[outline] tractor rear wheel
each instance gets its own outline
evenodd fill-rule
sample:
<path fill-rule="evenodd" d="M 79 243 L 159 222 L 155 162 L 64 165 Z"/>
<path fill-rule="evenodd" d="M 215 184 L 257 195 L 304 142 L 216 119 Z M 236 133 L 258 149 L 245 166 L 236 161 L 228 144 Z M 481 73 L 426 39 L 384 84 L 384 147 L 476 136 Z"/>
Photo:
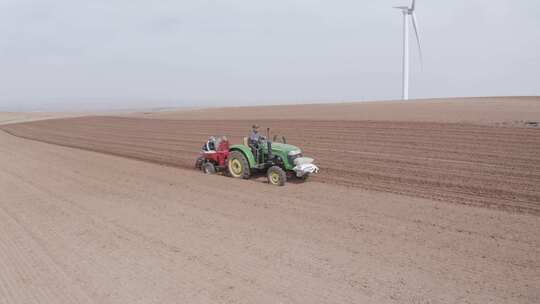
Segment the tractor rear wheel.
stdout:
<path fill-rule="evenodd" d="M 285 184 L 286 180 L 286 174 L 284 170 L 277 166 L 273 166 L 268 169 L 267 174 L 268 182 L 273 185 L 282 186 Z"/>
<path fill-rule="evenodd" d="M 238 151 L 233 151 L 229 154 L 228 161 L 228 169 L 229 173 L 232 177 L 237 178 L 249 179 L 251 174 L 251 173 L 248 161 L 242 153 Z"/>
<path fill-rule="evenodd" d="M 210 162 L 207 162 L 202 165 L 202 169 L 205 174 L 212 174 L 216 173 L 216 169 L 214 165 Z"/>

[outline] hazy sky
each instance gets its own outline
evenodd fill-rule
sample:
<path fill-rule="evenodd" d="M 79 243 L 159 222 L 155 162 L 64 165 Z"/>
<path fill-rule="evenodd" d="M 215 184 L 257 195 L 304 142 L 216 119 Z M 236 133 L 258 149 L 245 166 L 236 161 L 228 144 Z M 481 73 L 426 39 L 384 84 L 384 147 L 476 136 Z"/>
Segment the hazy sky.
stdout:
<path fill-rule="evenodd" d="M 407 4 L 408 0 L 277 0 L 269 1 L 247 0 L 144 0 L 0 0 L 0 110 L 28 110 L 91 109 L 196 105 L 246 104 L 399 99 L 401 92 L 401 70 L 402 14 L 391 6 Z M 540 0 L 416 0 L 424 54 L 424 69 L 420 69 L 415 45 L 411 43 L 411 98 L 493 95 L 540 95 Z"/>

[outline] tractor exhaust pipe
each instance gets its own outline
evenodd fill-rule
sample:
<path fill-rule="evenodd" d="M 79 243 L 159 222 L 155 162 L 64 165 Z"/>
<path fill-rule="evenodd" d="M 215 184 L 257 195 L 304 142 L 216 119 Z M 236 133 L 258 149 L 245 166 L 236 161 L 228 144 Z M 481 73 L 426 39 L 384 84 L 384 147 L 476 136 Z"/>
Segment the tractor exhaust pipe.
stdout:
<path fill-rule="evenodd" d="M 272 148 L 272 142 L 268 140 L 267 141 L 268 157 L 269 160 L 273 159 Z"/>
<path fill-rule="evenodd" d="M 272 160 L 273 159 L 272 148 L 272 143 L 270 139 L 270 128 L 267 128 L 266 133 L 267 133 L 266 142 L 267 142 L 268 160 Z"/>

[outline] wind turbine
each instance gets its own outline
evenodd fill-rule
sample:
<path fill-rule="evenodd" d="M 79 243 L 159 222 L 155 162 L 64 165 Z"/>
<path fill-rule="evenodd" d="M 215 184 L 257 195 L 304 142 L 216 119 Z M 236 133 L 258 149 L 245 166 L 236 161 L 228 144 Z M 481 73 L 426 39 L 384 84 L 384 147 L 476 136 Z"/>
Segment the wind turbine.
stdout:
<path fill-rule="evenodd" d="M 415 0 L 412 0 L 411 6 L 399 6 L 394 8 L 401 10 L 403 15 L 403 64 L 402 79 L 403 83 L 402 100 L 408 100 L 409 96 L 409 16 L 411 19 L 414 30 L 419 51 L 421 65 L 422 63 L 422 54 L 420 42 L 419 32 L 415 10 Z"/>

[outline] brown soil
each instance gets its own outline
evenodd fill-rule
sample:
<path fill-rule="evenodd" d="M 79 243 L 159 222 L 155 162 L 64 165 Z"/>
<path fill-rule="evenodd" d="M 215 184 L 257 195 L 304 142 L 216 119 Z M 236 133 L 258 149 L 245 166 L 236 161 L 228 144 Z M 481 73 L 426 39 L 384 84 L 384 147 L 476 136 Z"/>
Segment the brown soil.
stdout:
<path fill-rule="evenodd" d="M 78 117 L 83 116 L 94 115 L 97 113 L 83 112 L 29 112 L 0 112 L 0 125 L 18 123 L 25 122 L 59 118 Z"/>
<path fill-rule="evenodd" d="M 291 120 L 256 120 L 264 127 L 271 127 L 274 133 L 285 134 L 289 142 L 304 148 L 306 154 L 314 157 L 323 171 L 314 180 L 322 183 L 374 190 L 461 204 L 496 208 L 540 215 L 540 130 L 533 128 L 516 128 L 444 123 L 411 122 Z M 206 137 L 215 134 L 227 134 L 233 143 L 248 133 L 252 120 L 173 120 L 107 117 L 85 117 L 51 120 L 1 126 L 4 130 L 14 135 L 56 144 L 140 159 L 185 168 L 192 168 L 197 153 Z"/>
<path fill-rule="evenodd" d="M 164 119 L 202 120 L 218 118 L 224 120 L 242 120 L 247 118 L 262 119 L 281 119 L 292 120 L 305 119 L 309 120 L 388 121 L 466 123 L 489 125 L 518 126 L 526 126 L 527 122 L 540 122 L 540 97 L 481 97 L 477 98 L 454 98 L 399 101 L 385 101 L 346 103 L 262 106 L 250 106 L 236 107 L 168 110 L 164 111 L 136 112 L 128 114 L 129 116 Z"/>
<path fill-rule="evenodd" d="M 259 182 L 204 175 L 198 172 L 22 139 L 0 132 L 0 303 L 100 303 L 340 303 L 540 303 L 540 222 L 538 216 L 478 208 L 313 182 L 275 187 Z M 488 153 L 479 159 L 476 151 L 500 151 L 503 147 L 493 137 L 507 143 L 512 140 L 508 133 L 535 144 L 536 137 L 512 130 L 477 129 L 464 126 L 428 125 L 420 132 L 417 125 L 355 124 L 338 124 L 339 136 L 323 128 L 321 121 L 305 125 L 288 124 L 287 130 L 296 130 L 293 137 L 318 135 L 321 145 L 310 144 L 312 154 L 324 158 L 343 146 L 356 152 L 348 156 L 361 157 L 366 169 L 352 168 L 352 176 L 359 179 L 358 183 L 375 184 L 362 170 L 375 170 L 386 176 L 397 174 L 390 170 L 396 166 L 409 173 L 409 163 L 428 155 L 441 155 L 437 147 L 448 141 L 461 143 L 456 147 L 470 152 L 445 152 L 444 173 L 452 181 L 453 165 L 463 166 L 472 172 L 483 166 L 476 162 L 487 161 L 491 179 L 501 170 L 510 171 L 508 183 L 515 184 L 529 171 L 520 164 L 525 156 L 534 167 L 535 159 L 518 148 L 500 156 L 517 166 L 513 169 Z M 190 161 L 202 138 L 224 123 L 201 124 L 161 121 L 150 122 L 115 118 L 89 118 L 33 123 L 9 127 L 13 132 L 75 145 L 92 144 L 90 148 L 154 160 L 181 164 Z M 386 143 L 400 154 L 389 151 L 367 155 L 369 143 Z M 244 123 L 236 122 L 225 129 L 237 136 L 245 131 Z M 320 180 L 338 180 L 332 171 L 326 168 Z M 445 193 L 447 188 L 428 183 L 426 187 Z M 378 157 L 396 159 L 397 164 L 379 162 Z M 363 143 L 352 149 L 351 128 L 356 140 Z M 460 175 L 477 182 L 480 178 L 472 173 L 468 175 Z M 402 181 L 411 188 L 418 186 L 407 178 Z M 391 188 L 395 185 L 382 178 L 377 180 Z M 474 162 L 459 160 L 467 155 L 473 157 Z M 474 197 L 485 198 L 483 192 L 472 192 Z M 436 142 L 431 145 L 424 143 L 429 137 Z M 419 137 L 417 145 L 407 144 Z M 478 139 L 477 148 L 470 137 Z M 524 147 L 516 139 L 512 144 Z"/>

